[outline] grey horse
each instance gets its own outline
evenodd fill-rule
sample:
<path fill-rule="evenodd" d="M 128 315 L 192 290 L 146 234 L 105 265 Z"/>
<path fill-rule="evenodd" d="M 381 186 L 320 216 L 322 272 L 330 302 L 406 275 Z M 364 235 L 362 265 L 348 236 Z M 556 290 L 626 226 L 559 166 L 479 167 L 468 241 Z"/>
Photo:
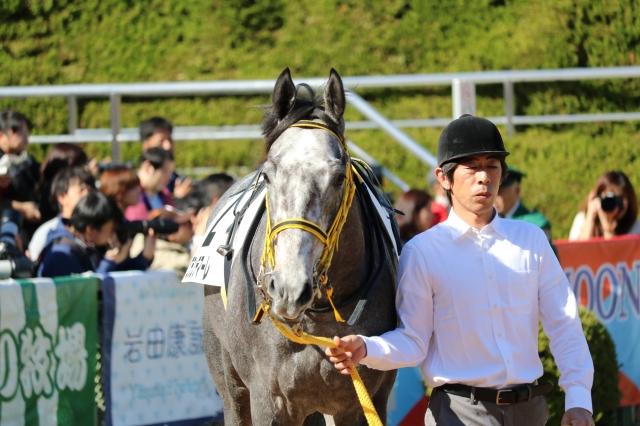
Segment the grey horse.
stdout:
<path fill-rule="evenodd" d="M 228 284 L 226 311 L 223 305 L 220 287 L 205 286 L 205 306 L 203 316 L 204 344 L 210 371 L 224 403 L 225 425 L 301 425 L 312 413 L 322 413 L 329 424 L 354 426 L 367 424 L 349 376 L 341 375 L 323 354 L 323 348 L 295 343 L 285 338 L 267 318 L 258 326 L 247 321 L 247 291 L 256 291 L 256 300 L 260 300 L 255 282 L 246 285 L 241 261 L 234 261 Z M 323 244 L 311 233 L 298 229 L 287 229 L 278 234 L 275 249 L 275 266 L 265 283 L 271 301 L 271 312 L 276 319 L 290 326 L 299 324 L 309 334 L 328 337 L 350 334 L 379 335 L 396 327 L 395 294 L 396 257 L 388 239 L 370 235 L 377 217 L 367 217 L 363 203 L 354 200 L 339 239 L 339 247 L 328 274 L 335 292 L 334 299 L 342 316 L 349 319 L 365 289 L 368 296 L 364 311 L 353 326 L 337 322 L 325 296 L 319 299 L 313 285 L 312 270 L 323 249 Z M 262 172 L 267 184 L 269 210 L 272 223 L 289 218 L 304 218 L 328 230 L 340 204 L 346 164 L 350 160 L 341 144 L 330 131 L 288 127 L 300 120 L 313 120 L 324 123 L 336 135 L 343 135 L 344 129 L 345 93 L 341 78 L 333 69 L 322 95 L 305 85 L 294 86 L 289 69 L 285 69 L 277 80 L 270 105 L 265 107 L 263 130 L 266 142 L 266 159 Z M 360 365 L 358 369 L 382 421 L 386 423 L 387 400 L 396 376 L 395 371 L 381 372 Z M 265 235 L 266 214 L 253 237 L 245 267 L 255 278 L 258 274 Z M 219 202 L 210 217 L 210 222 L 225 205 L 230 195 L 236 193 L 252 179 L 252 175 L 236 183 Z"/>

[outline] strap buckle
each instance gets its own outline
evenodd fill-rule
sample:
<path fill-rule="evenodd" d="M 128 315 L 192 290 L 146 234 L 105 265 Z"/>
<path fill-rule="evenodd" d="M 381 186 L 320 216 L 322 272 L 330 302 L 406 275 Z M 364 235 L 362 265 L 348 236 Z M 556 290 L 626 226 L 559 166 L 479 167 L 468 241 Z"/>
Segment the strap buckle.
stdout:
<path fill-rule="evenodd" d="M 502 393 L 512 392 L 512 390 L 510 389 L 507 389 L 503 390 L 498 390 L 497 392 L 495 404 L 499 406 L 504 405 L 510 405 L 510 402 L 500 402 L 500 397 Z"/>

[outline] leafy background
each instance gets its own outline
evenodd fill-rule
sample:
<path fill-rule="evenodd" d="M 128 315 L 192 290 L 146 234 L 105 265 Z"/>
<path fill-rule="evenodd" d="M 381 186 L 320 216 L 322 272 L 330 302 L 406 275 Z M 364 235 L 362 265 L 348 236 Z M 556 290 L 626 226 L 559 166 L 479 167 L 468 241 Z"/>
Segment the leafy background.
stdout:
<path fill-rule="evenodd" d="M 635 65 L 640 55 L 640 2 L 636 0 L 453 0 L 434 2 L 418 0 L 326 0 L 311 2 L 288 0 L 5 0 L 0 3 L 0 86 L 86 83 L 261 79 L 274 79 L 287 66 L 295 77 L 327 76 L 331 66 L 344 76 L 514 69 L 544 69 Z M 529 173 L 523 184 L 524 202 L 548 215 L 554 225 L 554 237 L 567 237 L 573 216 L 599 175 L 606 170 L 620 169 L 629 175 L 636 188 L 640 188 L 640 122 L 567 125 L 521 126 L 513 137 L 504 137 L 510 152 L 509 163 Z M 640 106 L 640 80 L 621 79 L 574 82 L 516 84 L 516 114 L 558 114 L 638 111 Z M 255 105 L 269 102 L 267 96 L 242 97 L 188 97 L 172 99 L 123 98 L 122 127 L 134 127 L 151 115 L 164 115 L 176 125 L 259 124 L 262 115 Z M 451 115 L 451 87 L 357 90 L 380 111 L 392 119 L 447 117 Z M 261 141 L 198 141 L 178 143 L 177 158 L 178 167 L 211 166 L 223 169 L 255 166 L 262 156 Z M 427 168 L 380 131 L 351 131 L 347 136 L 414 187 L 424 187 Z M 32 134 L 56 134 L 68 132 L 66 98 L 4 99 L 0 99 L 0 108 L 11 107 L 26 113 L 34 123 Z M 600 410 L 607 411 L 619 400 L 615 390 L 615 375 L 611 341 L 587 314 L 580 313 L 589 333 L 592 350 L 604 373 L 596 373 L 599 392 Z M 80 128 L 109 127 L 109 105 L 105 99 L 82 99 L 79 103 Z M 498 116 L 504 112 L 502 85 L 478 85 L 477 89 L 477 113 L 481 116 Z M 439 129 L 406 129 L 407 133 L 435 154 Z M 545 378 L 558 379 L 543 334 L 539 344 L 545 365 Z M 110 151 L 109 144 L 85 144 L 91 156 L 106 157 Z M 123 145 L 123 160 L 136 159 L 140 152 L 140 143 Z M 562 394 L 550 397 L 553 415 L 561 414 Z M 30 152 L 41 160 L 48 147 L 31 145 Z M 363 120 L 354 109 L 347 109 L 347 120 Z"/>
<path fill-rule="evenodd" d="M 297 77 L 327 76 L 332 66 L 345 76 L 512 69 L 615 66 L 634 65 L 640 55 L 640 3 L 636 0 L 451 0 L 437 3 L 417 0 L 329 0 L 310 2 L 287 0 L 30 0 L 5 0 L 0 3 L 0 86 L 81 83 L 249 79 L 275 78 L 285 66 Z M 524 202 L 546 214 L 554 224 L 554 237 L 567 237 L 572 218 L 599 174 L 610 169 L 622 169 L 639 188 L 640 135 L 638 122 L 518 127 L 516 136 L 504 139 L 512 154 L 509 163 L 529 173 L 523 185 Z M 640 100 L 640 80 L 618 80 L 516 84 L 516 114 L 556 114 L 590 112 L 638 111 Z M 151 115 L 165 115 L 177 125 L 259 124 L 261 113 L 254 105 L 269 102 L 266 96 L 246 97 L 191 97 L 175 99 L 124 98 L 122 127 L 134 127 Z M 451 115 L 450 87 L 357 90 L 384 114 L 395 119 L 446 117 Z M 180 142 L 177 151 L 178 167 L 213 166 L 224 169 L 255 165 L 263 154 L 261 141 Z M 425 167 L 380 131 L 352 131 L 347 135 L 414 187 L 425 187 Z M 4 99 L 0 99 L 0 107 L 11 107 L 26 113 L 34 123 L 33 134 L 54 134 L 68 132 L 66 98 Z M 106 99 L 82 99 L 79 104 L 80 128 L 109 127 L 109 107 Z M 477 111 L 480 116 L 503 115 L 502 85 L 478 85 Z M 440 129 L 410 129 L 406 132 L 434 153 Z M 109 156 L 108 144 L 88 144 L 84 147 L 95 157 Z M 123 146 L 123 159 L 136 159 L 141 149 L 138 143 Z M 29 150 L 38 158 L 44 157 L 47 147 L 32 145 Z M 351 108 L 346 115 L 351 121 L 364 119 Z"/>

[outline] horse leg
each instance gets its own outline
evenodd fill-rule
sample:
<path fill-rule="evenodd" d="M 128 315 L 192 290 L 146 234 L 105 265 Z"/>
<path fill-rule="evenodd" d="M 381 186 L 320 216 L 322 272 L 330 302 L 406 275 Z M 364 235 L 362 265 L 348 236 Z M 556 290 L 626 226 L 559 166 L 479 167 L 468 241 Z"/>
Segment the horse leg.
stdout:
<path fill-rule="evenodd" d="M 295 407 L 286 407 L 286 401 L 281 396 L 273 394 L 258 383 L 251 383 L 251 417 L 253 426 L 301 426 L 305 420 L 306 413 L 301 410 L 296 410 Z"/>
<path fill-rule="evenodd" d="M 249 392 L 240 379 L 232 365 L 228 351 L 224 349 L 215 333 L 212 325 L 214 320 L 211 316 L 211 310 L 225 309 L 221 306 L 215 306 L 215 297 L 219 298 L 219 288 L 211 286 L 205 286 L 205 304 L 203 312 L 203 339 L 206 357 L 211 375 L 218 391 L 223 401 L 225 426 L 232 426 L 251 425 Z"/>

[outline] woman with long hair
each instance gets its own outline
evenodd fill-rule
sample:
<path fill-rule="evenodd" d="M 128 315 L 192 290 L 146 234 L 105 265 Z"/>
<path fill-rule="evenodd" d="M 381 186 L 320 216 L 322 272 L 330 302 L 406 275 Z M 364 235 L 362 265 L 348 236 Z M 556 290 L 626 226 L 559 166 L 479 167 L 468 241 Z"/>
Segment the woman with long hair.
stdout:
<path fill-rule="evenodd" d="M 609 239 L 615 236 L 630 234 L 640 234 L 640 223 L 637 219 L 638 213 L 638 202 L 634 189 L 627 176 L 622 171 L 608 171 L 599 177 L 594 187 L 583 204 L 581 211 L 576 214 L 570 232 L 569 240 L 576 241 L 583 241 L 596 237 L 602 237 Z"/>

